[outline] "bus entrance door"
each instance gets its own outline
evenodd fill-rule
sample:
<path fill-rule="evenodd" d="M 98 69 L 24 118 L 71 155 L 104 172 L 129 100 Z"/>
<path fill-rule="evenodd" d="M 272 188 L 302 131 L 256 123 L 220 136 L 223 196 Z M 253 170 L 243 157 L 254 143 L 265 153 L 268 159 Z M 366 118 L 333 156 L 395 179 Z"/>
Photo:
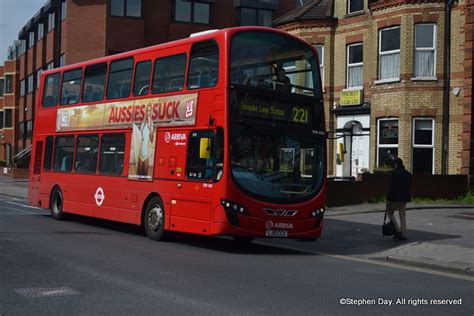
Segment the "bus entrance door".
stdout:
<path fill-rule="evenodd" d="M 211 205 L 212 183 L 206 183 L 195 181 L 189 181 L 194 174 L 193 170 L 191 176 L 184 174 L 193 168 L 190 166 L 186 166 L 186 157 L 193 154 L 192 149 L 187 147 L 194 145 L 191 140 L 193 132 L 192 133 L 176 130 L 168 130 L 166 131 L 158 130 L 156 155 L 155 162 L 155 177 L 166 180 L 165 184 L 169 185 L 170 201 L 170 230 L 205 234 L 209 232 L 209 222 L 211 218 Z"/>

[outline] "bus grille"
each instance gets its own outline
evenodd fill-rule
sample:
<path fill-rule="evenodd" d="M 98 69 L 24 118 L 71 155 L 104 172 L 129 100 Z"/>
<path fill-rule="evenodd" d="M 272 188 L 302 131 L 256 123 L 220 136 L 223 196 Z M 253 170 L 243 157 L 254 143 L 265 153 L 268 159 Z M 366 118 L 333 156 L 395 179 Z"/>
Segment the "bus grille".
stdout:
<path fill-rule="evenodd" d="M 35 152 L 34 165 L 33 170 L 33 174 L 37 175 L 40 174 L 41 168 L 41 164 L 43 152 L 43 141 L 38 141 L 36 144 Z"/>

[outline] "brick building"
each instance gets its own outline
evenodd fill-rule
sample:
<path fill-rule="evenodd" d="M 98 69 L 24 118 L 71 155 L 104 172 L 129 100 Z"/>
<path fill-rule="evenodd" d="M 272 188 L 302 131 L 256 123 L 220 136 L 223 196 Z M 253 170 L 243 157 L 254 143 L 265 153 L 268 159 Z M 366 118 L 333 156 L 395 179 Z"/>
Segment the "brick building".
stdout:
<path fill-rule="evenodd" d="M 0 66 L 0 169 L 1 167 L 0 173 L 3 173 L 3 167 L 7 166 L 8 161 L 7 157 L 12 157 L 13 153 L 17 152 L 17 144 L 18 136 L 14 123 L 18 121 L 18 105 L 16 98 L 18 87 L 17 83 L 18 81 L 18 63 L 15 61 L 6 61 L 3 66 Z"/>
<path fill-rule="evenodd" d="M 329 175 L 351 177 L 366 170 L 371 172 L 385 166 L 391 153 L 403 158 L 408 170 L 415 173 L 436 174 L 465 174 L 474 175 L 474 152 L 472 118 L 473 96 L 472 76 L 473 72 L 474 3 L 470 0 L 447 1 L 437 0 L 311 0 L 274 21 L 276 27 L 300 37 L 316 46 L 321 56 L 320 60 L 323 76 L 328 130 L 334 131 L 334 139 L 329 142 Z M 344 157 L 337 153 L 345 151 Z"/>
<path fill-rule="evenodd" d="M 295 8 L 297 1 L 293 0 L 117 0 L 49 0 L 26 24 L 19 32 L 18 39 L 10 49 L 9 58 L 4 67 L 5 76 L 0 69 L 0 80 L 5 80 L 5 87 L 12 80 L 14 86 L 18 87 L 13 93 L 7 92 L 0 101 L 0 115 L 7 115 L 7 108 L 18 109 L 18 115 L 12 115 L 10 127 L 0 128 L 0 135 L 4 134 L 9 145 L 0 146 L 0 161 L 6 161 L 20 167 L 27 167 L 29 162 L 33 124 L 34 120 L 36 93 L 41 71 L 65 65 L 186 37 L 192 33 L 212 29 L 219 29 L 240 25 L 256 25 L 271 26 L 273 19 Z M 2 102 L 5 108 L 2 112 Z M 7 153 L 4 148 L 10 148 Z"/>

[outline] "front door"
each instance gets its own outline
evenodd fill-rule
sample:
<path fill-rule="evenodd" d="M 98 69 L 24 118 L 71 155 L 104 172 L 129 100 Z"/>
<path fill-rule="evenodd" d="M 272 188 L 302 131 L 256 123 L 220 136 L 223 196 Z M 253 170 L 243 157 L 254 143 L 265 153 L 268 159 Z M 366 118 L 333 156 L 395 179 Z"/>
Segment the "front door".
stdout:
<path fill-rule="evenodd" d="M 355 115 L 353 116 L 339 116 L 337 119 L 338 138 L 336 142 L 336 148 L 339 148 L 339 144 L 343 144 L 344 152 L 344 159 L 341 161 L 338 160 L 336 166 L 336 176 L 346 178 L 353 177 L 357 177 L 357 175 L 369 169 L 370 132 L 369 126 L 370 122 L 370 118 L 369 115 Z"/>

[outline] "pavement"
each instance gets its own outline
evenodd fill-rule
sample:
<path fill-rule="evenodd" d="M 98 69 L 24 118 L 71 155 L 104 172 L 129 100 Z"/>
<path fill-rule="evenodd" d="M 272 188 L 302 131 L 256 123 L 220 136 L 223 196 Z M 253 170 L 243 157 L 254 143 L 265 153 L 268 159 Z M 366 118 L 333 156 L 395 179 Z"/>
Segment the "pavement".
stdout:
<path fill-rule="evenodd" d="M 322 237 L 315 243 L 298 244 L 298 246 L 331 255 L 390 262 L 394 263 L 474 276 L 474 206 L 458 204 L 421 204 L 409 203 L 407 207 L 407 216 L 408 238 L 407 242 L 394 242 L 390 237 L 382 237 L 381 228 L 385 207 L 384 203 L 370 203 L 328 208 L 325 215 L 325 227 Z M 28 188 L 28 180 L 13 180 L 0 176 L 0 195 L 26 200 Z M 282 245 L 294 246 L 296 242 L 289 240 L 281 240 Z"/>
<path fill-rule="evenodd" d="M 407 214 L 408 240 L 404 242 L 395 242 L 389 237 L 382 237 L 381 228 L 384 216 L 385 203 L 371 203 L 330 208 L 326 211 L 325 222 L 325 231 L 320 241 L 327 240 L 337 247 L 327 247 L 324 251 L 331 254 L 342 255 L 349 255 L 361 258 L 404 264 L 474 276 L 474 206 L 458 204 L 427 204 L 407 203 Z M 397 212 L 395 219 L 399 220 Z"/>

